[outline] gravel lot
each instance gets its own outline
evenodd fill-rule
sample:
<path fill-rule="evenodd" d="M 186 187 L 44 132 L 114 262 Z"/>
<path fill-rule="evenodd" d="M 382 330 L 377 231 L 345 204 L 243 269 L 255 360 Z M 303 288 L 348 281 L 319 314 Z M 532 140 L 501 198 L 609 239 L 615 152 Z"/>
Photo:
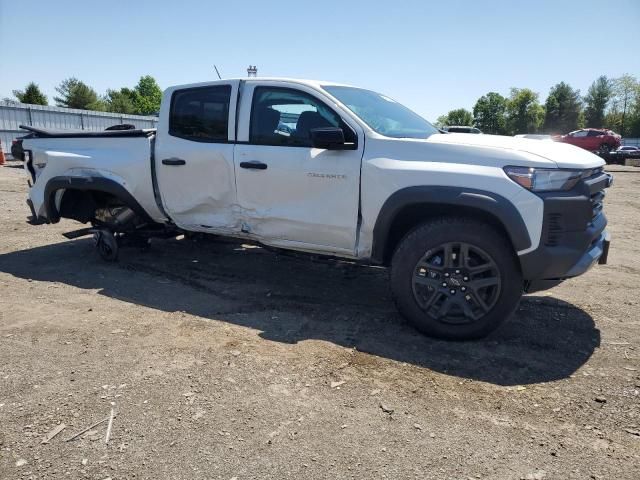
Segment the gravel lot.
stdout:
<path fill-rule="evenodd" d="M 486 340 L 467 343 L 437 341 L 419 335 L 399 317 L 390 301 L 386 271 L 341 263 L 306 260 L 232 242 L 201 239 L 155 241 L 149 251 L 123 250 L 118 264 L 105 264 L 95 256 L 90 239 L 67 241 L 59 234 L 79 227 L 72 222 L 34 227 L 26 224 L 26 179 L 14 161 L 0 172 L 0 478 L 144 479 L 406 479 L 570 479 L 633 479 L 640 470 L 640 242 L 640 168 L 615 167 L 616 182 L 606 198 L 613 242 L 608 264 L 548 292 L 525 297 L 513 320 Z M 64 440 L 110 415 L 115 410 L 109 443 L 105 443 L 106 421 L 69 443 Z M 66 427 L 46 444 L 41 440 L 61 423 Z"/>

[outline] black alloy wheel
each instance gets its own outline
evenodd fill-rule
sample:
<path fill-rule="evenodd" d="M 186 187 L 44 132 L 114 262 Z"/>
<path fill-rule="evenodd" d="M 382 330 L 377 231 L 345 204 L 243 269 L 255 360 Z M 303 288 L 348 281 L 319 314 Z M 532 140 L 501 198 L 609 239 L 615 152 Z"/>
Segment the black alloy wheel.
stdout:
<path fill-rule="evenodd" d="M 466 243 L 448 242 L 430 250 L 417 262 L 412 283 L 414 296 L 417 303 L 424 312 L 436 321 L 455 324 L 469 323 L 479 320 L 493 308 L 499 296 L 502 282 L 500 272 L 494 260 L 488 253 L 476 246 Z"/>

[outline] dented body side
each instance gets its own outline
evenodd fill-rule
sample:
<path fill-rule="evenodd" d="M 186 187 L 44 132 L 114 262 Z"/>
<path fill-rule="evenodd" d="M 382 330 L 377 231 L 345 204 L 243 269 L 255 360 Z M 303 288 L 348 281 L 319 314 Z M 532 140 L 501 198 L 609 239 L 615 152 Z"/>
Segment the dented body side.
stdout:
<path fill-rule="evenodd" d="M 242 99 L 238 113 L 238 134 L 234 157 L 238 211 L 243 231 L 252 238 L 269 245 L 353 258 L 357 256 L 357 240 L 359 220 L 361 163 L 365 148 L 365 137 L 361 126 L 347 110 L 338 105 L 327 95 L 311 86 L 280 80 L 248 80 L 242 91 Z M 330 150 L 310 147 L 261 145 L 251 143 L 249 130 L 254 89 L 260 87 L 273 87 L 290 89 L 306 93 L 332 108 L 358 136 L 357 148 L 349 150 Z M 241 168 L 243 163 L 257 160 L 264 163 L 268 168 L 259 170 Z"/>
<path fill-rule="evenodd" d="M 28 138 L 23 141 L 24 149 L 30 153 L 30 158 L 24 169 L 32 168 L 36 178 L 29 195 L 37 217 L 46 219 L 45 191 L 49 180 L 58 177 L 91 178 L 102 178 L 111 180 L 124 188 L 142 207 L 151 219 L 157 222 L 163 222 L 168 220 L 155 202 L 152 174 L 150 166 L 153 137 L 143 137 L 121 138 L 114 139 L 106 138 Z M 59 189 L 55 194 L 56 207 L 59 209 L 65 190 Z"/>
<path fill-rule="evenodd" d="M 184 230 L 215 233 L 226 235 L 238 234 L 241 228 L 238 212 L 234 161 L 235 113 L 239 80 L 234 80 L 221 83 L 231 87 L 226 140 L 218 142 L 196 141 L 175 136 L 170 133 L 171 100 L 174 92 L 181 87 L 170 87 L 164 93 L 156 137 L 154 165 L 157 177 L 158 192 L 164 208 L 168 213 L 173 223 Z M 210 85 L 208 84 L 189 85 L 189 89 L 196 89 Z M 177 160 L 180 164 L 176 165 L 172 162 Z"/>

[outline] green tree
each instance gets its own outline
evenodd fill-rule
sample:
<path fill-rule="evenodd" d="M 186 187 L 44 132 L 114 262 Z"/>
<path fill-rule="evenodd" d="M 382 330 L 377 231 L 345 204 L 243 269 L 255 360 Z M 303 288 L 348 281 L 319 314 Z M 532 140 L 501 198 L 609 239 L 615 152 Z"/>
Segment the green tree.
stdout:
<path fill-rule="evenodd" d="M 98 96 L 94 89 L 90 87 L 83 82 L 75 78 L 71 77 L 62 81 L 56 90 L 60 96 L 53 98 L 56 102 L 57 106 L 71 108 L 94 110 L 105 110 L 106 107 L 104 103 Z"/>
<path fill-rule="evenodd" d="M 473 126 L 473 114 L 469 111 L 463 108 L 452 110 L 447 114 L 446 125 L 449 126 L 457 125 L 462 126 Z"/>
<path fill-rule="evenodd" d="M 446 115 L 442 115 L 438 117 L 434 125 L 440 128 L 449 125 L 448 120 L 448 116 Z"/>
<path fill-rule="evenodd" d="M 586 123 L 585 116 L 585 112 L 582 108 L 578 117 L 577 126 L 580 129 L 585 128 L 586 125 L 584 124 Z"/>
<path fill-rule="evenodd" d="M 19 90 L 13 90 L 13 95 L 22 103 L 28 104 L 43 105 L 48 105 L 48 101 L 46 96 L 42 93 L 38 85 L 34 82 L 30 82 L 23 91 Z"/>
<path fill-rule="evenodd" d="M 506 116 L 507 132 L 511 135 L 525 133 L 534 133 L 538 132 L 544 119 L 544 107 L 539 103 L 538 94 L 527 88 L 512 88 L 509 99 L 507 101 Z"/>
<path fill-rule="evenodd" d="M 613 80 L 612 85 L 612 92 L 611 107 L 605 118 L 605 123 L 607 127 L 616 130 L 624 137 L 627 133 L 627 127 L 635 125 L 636 121 L 635 116 L 639 114 L 640 106 L 640 85 L 637 79 L 633 75 L 626 74 L 621 77 Z"/>
<path fill-rule="evenodd" d="M 547 132 L 554 133 L 566 133 L 577 129 L 579 124 L 580 115 L 582 107 L 581 104 L 580 91 L 574 89 L 565 82 L 561 82 L 552 87 L 545 103 L 545 111 L 544 128 Z"/>
<path fill-rule="evenodd" d="M 585 106 L 584 113 L 585 127 L 602 128 L 604 121 L 606 108 L 612 94 L 611 81 L 605 76 L 600 76 L 590 86 L 584 98 Z"/>
<path fill-rule="evenodd" d="M 636 138 L 640 137 L 640 102 L 636 102 L 635 108 L 633 109 L 629 118 L 627 132 L 627 136 Z"/>
<path fill-rule="evenodd" d="M 507 99 L 498 93 L 494 92 L 490 92 L 478 99 L 473 109 L 473 116 L 475 120 L 475 126 L 485 133 L 494 134 L 506 134 L 506 119 L 505 115 L 507 104 Z"/>
<path fill-rule="evenodd" d="M 133 114 L 137 113 L 135 102 L 135 93 L 133 90 L 126 88 L 122 88 L 119 90 L 107 90 L 104 100 L 106 106 L 106 110 L 110 112 L 129 114 Z"/>
<path fill-rule="evenodd" d="M 133 102 L 136 109 L 136 113 L 143 115 L 157 114 L 159 112 L 162 96 L 162 91 L 156 81 L 152 76 L 147 75 L 140 78 L 139 82 L 134 88 L 134 95 Z"/>
<path fill-rule="evenodd" d="M 119 90 L 108 90 L 104 98 L 104 102 L 108 111 L 113 112 L 129 114 L 148 115 L 156 114 L 159 112 L 162 95 L 162 91 L 153 77 L 149 76 L 142 76 L 138 83 L 133 89 L 124 87 Z"/>

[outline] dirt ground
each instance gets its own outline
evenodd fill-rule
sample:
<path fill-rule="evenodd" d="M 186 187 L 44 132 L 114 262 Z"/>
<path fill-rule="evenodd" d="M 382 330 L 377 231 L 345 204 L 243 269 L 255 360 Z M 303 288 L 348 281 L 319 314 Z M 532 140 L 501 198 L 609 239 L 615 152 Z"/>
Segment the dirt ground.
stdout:
<path fill-rule="evenodd" d="M 155 241 L 150 250 L 124 249 L 117 264 L 106 264 L 97 258 L 90 239 L 67 241 L 60 234 L 78 227 L 73 221 L 35 227 L 26 224 L 26 178 L 15 162 L 0 171 L 0 478 L 139 479 L 575 479 L 640 479 L 640 242 L 640 168 L 615 167 L 615 184 L 608 194 L 606 207 L 613 239 L 610 263 L 548 292 L 526 296 L 512 321 L 483 341 L 460 343 L 432 340 L 417 333 L 400 318 L 390 301 L 386 271 L 334 262 L 312 261 L 227 241 L 183 239 Z M 73 441 L 64 441 L 111 414 L 115 410 L 109 442 L 105 443 L 106 421 Z M 60 423 L 66 427 L 46 444 L 41 441 Z"/>

